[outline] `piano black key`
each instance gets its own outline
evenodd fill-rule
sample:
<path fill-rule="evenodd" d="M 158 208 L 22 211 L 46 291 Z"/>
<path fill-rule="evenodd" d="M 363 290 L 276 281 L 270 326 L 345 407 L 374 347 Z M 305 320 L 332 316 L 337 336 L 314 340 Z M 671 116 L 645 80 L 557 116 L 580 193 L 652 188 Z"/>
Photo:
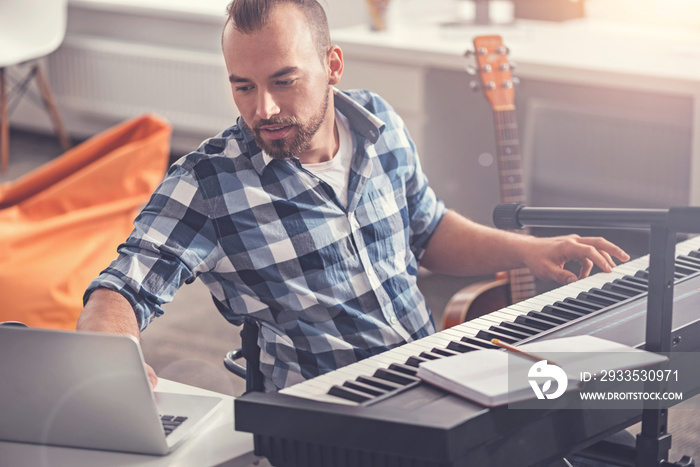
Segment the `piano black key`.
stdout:
<path fill-rule="evenodd" d="M 502 333 L 482 329 L 477 333 L 476 337 L 484 340 L 490 343 L 494 339 L 498 339 L 510 344 L 517 342 L 517 340 L 511 336 L 506 335 Z"/>
<path fill-rule="evenodd" d="M 690 252 L 689 251 L 688 256 L 695 258 L 699 258 L 700 260 L 700 250 L 694 250 Z"/>
<path fill-rule="evenodd" d="M 616 285 L 619 285 L 627 287 L 638 291 L 638 294 L 644 294 L 648 291 L 647 290 L 646 286 L 627 280 L 623 279 L 619 279 L 619 282 L 616 282 Z"/>
<path fill-rule="evenodd" d="M 565 309 L 584 314 L 588 314 L 594 311 L 589 308 L 568 302 L 561 301 L 557 301 L 552 305 Z"/>
<path fill-rule="evenodd" d="M 531 336 L 532 334 L 519 331 L 509 327 L 493 325 L 489 329 L 496 332 L 510 336 L 518 340 L 523 340 Z"/>
<path fill-rule="evenodd" d="M 461 338 L 461 341 L 472 344 L 479 347 L 487 349 L 496 349 L 501 348 L 488 341 L 482 340 L 478 338 L 466 336 Z"/>
<path fill-rule="evenodd" d="M 612 305 L 616 303 L 616 301 L 607 297 L 591 292 L 582 292 L 576 297 L 583 301 L 591 302 L 603 305 L 605 307 Z"/>
<path fill-rule="evenodd" d="M 562 302 L 573 304 L 579 306 L 585 307 L 593 311 L 596 311 L 601 309 L 605 306 L 601 304 L 579 299 L 578 298 L 566 297 Z"/>
<path fill-rule="evenodd" d="M 550 305 L 547 305 L 539 312 L 542 313 L 559 317 L 563 318 L 569 321 L 579 318 L 586 315 L 588 313 L 577 312 L 565 309 L 564 308 Z"/>
<path fill-rule="evenodd" d="M 456 341 L 452 341 L 447 345 L 447 349 L 457 351 L 455 352 L 464 353 L 476 350 L 480 350 L 483 348 L 463 342 Z"/>
<path fill-rule="evenodd" d="M 412 367 L 405 365 L 397 363 L 393 363 L 389 365 L 389 369 L 397 372 L 405 374 L 411 376 L 415 376 L 417 373 L 416 369 Z"/>
<path fill-rule="evenodd" d="M 390 369 L 386 368 L 379 368 L 374 372 L 374 377 L 389 381 L 400 385 L 405 386 L 411 383 L 416 382 L 421 380 L 414 376 L 409 375 Z"/>
<path fill-rule="evenodd" d="M 529 311 L 527 316 L 547 321 L 555 325 L 560 325 L 568 322 L 569 320 L 554 315 L 542 313 L 535 311 Z"/>
<path fill-rule="evenodd" d="M 556 326 L 556 324 L 551 322 L 546 321 L 535 317 L 524 315 L 520 315 L 515 318 L 514 322 L 539 329 L 543 331 L 550 329 Z"/>
<path fill-rule="evenodd" d="M 443 355 L 437 354 L 433 352 L 429 351 L 423 351 L 418 355 L 428 360 L 435 360 L 443 357 Z"/>
<path fill-rule="evenodd" d="M 700 268 L 700 258 L 693 257 L 688 255 L 680 255 L 676 257 L 676 261 L 680 261 L 684 262 L 688 264 L 693 264 Z"/>
<path fill-rule="evenodd" d="M 348 380 L 342 385 L 352 389 L 363 392 L 371 396 L 377 397 L 387 393 L 388 391 L 380 389 L 376 387 L 365 384 L 355 380 Z"/>
<path fill-rule="evenodd" d="M 411 356 L 406 360 L 405 364 L 416 368 L 418 367 L 420 363 L 427 361 L 429 360 L 418 356 Z"/>
<path fill-rule="evenodd" d="M 542 331 L 538 329 L 530 326 L 529 326 L 514 322 L 502 321 L 499 326 L 514 329 L 520 331 L 524 333 L 528 333 L 530 336 L 538 334 Z"/>
<path fill-rule="evenodd" d="M 436 347 L 432 349 L 432 352 L 439 355 L 447 356 L 451 356 L 459 354 L 461 352 L 458 352 L 444 348 L 440 348 Z"/>
<path fill-rule="evenodd" d="M 696 271 L 700 271 L 700 259 L 698 259 L 686 256 L 680 256 L 676 258 L 676 264 L 681 264 Z"/>
<path fill-rule="evenodd" d="M 697 272 L 697 269 L 689 267 L 681 262 L 677 261 L 676 262 L 674 271 L 685 276 L 693 274 Z"/>
<path fill-rule="evenodd" d="M 603 290 L 607 290 L 626 295 L 628 297 L 633 297 L 638 295 L 642 293 L 642 292 L 639 288 L 635 288 L 624 285 L 614 281 L 605 284 L 601 287 Z"/>
<path fill-rule="evenodd" d="M 372 376 L 366 376 L 362 375 L 357 377 L 357 381 L 388 391 L 392 391 L 400 388 L 404 386 L 384 379 L 382 379 Z"/>
<path fill-rule="evenodd" d="M 594 293 L 601 296 L 609 298 L 615 302 L 615 303 L 626 300 L 628 296 L 623 294 L 611 291 L 598 288 L 593 288 L 589 290 L 590 293 Z"/>
<path fill-rule="evenodd" d="M 648 280 L 649 279 L 632 276 L 625 276 L 619 280 L 623 281 L 624 283 L 628 283 L 633 284 L 631 283 L 637 284 L 643 287 L 646 292 L 648 289 Z"/>
<path fill-rule="evenodd" d="M 366 393 L 345 386 L 335 385 L 330 388 L 328 393 L 334 396 L 338 397 L 355 402 L 360 403 L 368 401 L 372 399 L 372 397 Z"/>

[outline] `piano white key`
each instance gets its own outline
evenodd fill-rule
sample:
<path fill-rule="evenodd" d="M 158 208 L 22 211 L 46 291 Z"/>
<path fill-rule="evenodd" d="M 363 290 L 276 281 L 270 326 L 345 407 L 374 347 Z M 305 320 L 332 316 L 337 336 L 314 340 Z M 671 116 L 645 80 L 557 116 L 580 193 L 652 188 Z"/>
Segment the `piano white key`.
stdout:
<path fill-rule="evenodd" d="M 475 336 L 478 331 L 479 330 L 472 327 L 468 327 L 464 328 L 460 328 L 458 329 L 452 328 L 448 331 L 453 331 L 448 335 L 451 337 L 451 341 L 459 341 L 463 337 L 471 337 Z"/>
<path fill-rule="evenodd" d="M 525 313 L 509 309 L 503 309 L 498 311 L 491 314 L 492 316 L 498 318 L 499 322 L 504 321 L 512 321 L 518 316 Z"/>
<path fill-rule="evenodd" d="M 467 336 L 472 336 L 476 334 L 479 330 L 483 329 L 484 325 L 479 325 L 479 323 L 475 322 L 475 320 L 469 322 L 463 323 L 455 327 L 457 331 L 458 331 L 464 336 L 469 335 Z"/>
<path fill-rule="evenodd" d="M 437 345 L 442 342 L 446 338 L 441 337 L 439 333 L 437 333 L 430 336 L 426 337 L 415 342 L 416 348 L 420 348 L 421 350 L 430 351 Z"/>
<path fill-rule="evenodd" d="M 484 329 L 488 329 L 490 326 L 495 325 L 499 325 L 502 320 L 495 322 L 490 320 L 485 317 L 480 317 L 478 322 L 474 323 L 474 324 L 478 326 L 479 330 Z"/>
<path fill-rule="evenodd" d="M 648 266 L 648 262 L 644 264 L 643 264 L 638 267 L 636 267 L 633 265 L 624 265 L 617 270 L 625 275 L 627 275 L 634 276 L 638 271 L 645 270 Z"/>
<path fill-rule="evenodd" d="M 498 324 L 503 320 L 499 320 L 493 313 L 489 313 L 489 314 L 481 316 L 480 319 L 483 318 L 484 322 L 490 322 L 494 324 Z"/>

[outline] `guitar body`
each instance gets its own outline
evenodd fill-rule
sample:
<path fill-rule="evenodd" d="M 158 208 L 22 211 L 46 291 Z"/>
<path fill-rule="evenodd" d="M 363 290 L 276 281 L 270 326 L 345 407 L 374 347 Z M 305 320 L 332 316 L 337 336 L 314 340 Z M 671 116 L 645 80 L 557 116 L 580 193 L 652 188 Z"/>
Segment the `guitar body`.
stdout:
<path fill-rule="evenodd" d="M 452 296 L 444 310 L 442 320 L 443 329 L 445 329 L 482 316 L 510 305 L 511 299 L 510 283 L 506 273 L 500 273 L 492 280 L 477 282 L 461 289 Z"/>
<path fill-rule="evenodd" d="M 514 100 L 513 82 L 506 57 L 507 49 L 503 44 L 500 35 L 474 37 L 474 52 L 481 81 L 481 86 L 494 114 L 500 197 L 501 203 L 525 203 L 525 197 Z M 531 297 L 535 295 L 535 280 L 529 270 L 523 268 L 496 274 L 496 279 L 470 285 L 462 289 L 451 298 L 443 313 L 442 330 L 453 326 L 479 317 Z"/>

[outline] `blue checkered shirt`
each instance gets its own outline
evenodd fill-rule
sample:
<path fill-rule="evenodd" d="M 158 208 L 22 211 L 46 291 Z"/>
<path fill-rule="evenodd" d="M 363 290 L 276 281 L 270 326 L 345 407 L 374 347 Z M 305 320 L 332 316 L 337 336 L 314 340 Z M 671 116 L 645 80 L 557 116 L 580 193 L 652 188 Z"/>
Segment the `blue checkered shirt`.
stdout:
<path fill-rule="evenodd" d="M 402 120 L 382 98 L 367 91 L 335 92 L 335 108 L 348 118 L 355 150 L 350 169 L 348 207 L 344 208 L 330 186 L 302 167 L 298 159 L 272 160 L 257 147 L 251 134 L 240 125 L 232 126 L 174 164 L 135 222 L 135 229 L 118 251 L 120 256 L 89 285 L 85 298 L 98 286 L 120 292 L 133 306 L 142 331 L 162 310 L 161 305 L 171 300 L 180 286 L 198 277 L 209 288 L 219 312 L 230 322 L 238 325 L 249 319 L 259 324 L 260 366 L 267 390 L 279 389 L 431 334 L 435 329 L 431 315 L 416 283 L 418 263 L 445 210 L 443 203 L 437 199 L 421 169 L 416 150 Z"/>

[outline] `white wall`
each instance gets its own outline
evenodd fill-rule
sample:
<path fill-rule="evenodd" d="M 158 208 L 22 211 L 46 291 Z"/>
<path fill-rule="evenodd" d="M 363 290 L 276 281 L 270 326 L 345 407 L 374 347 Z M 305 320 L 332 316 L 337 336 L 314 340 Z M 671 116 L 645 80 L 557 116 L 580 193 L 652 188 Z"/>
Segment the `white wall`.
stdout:
<path fill-rule="evenodd" d="M 120 122 L 147 112 L 159 113 L 173 124 L 173 149 L 182 154 L 191 150 L 203 140 L 232 124 L 237 115 L 230 93 L 220 48 L 220 36 L 228 0 L 69 0 L 68 25 L 63 45 L 45 61 L 49 77 L 68 131 L 76 139 L 84 139 Z M 365 0 L 320 0 L 326 9 L 331 27 L 345 27 L 366 21 Z M 48 133 L 52 131 L 50 120 L 41 107 L 22 101 L 12 115 L 11 124 L 17 127 Z"/>

